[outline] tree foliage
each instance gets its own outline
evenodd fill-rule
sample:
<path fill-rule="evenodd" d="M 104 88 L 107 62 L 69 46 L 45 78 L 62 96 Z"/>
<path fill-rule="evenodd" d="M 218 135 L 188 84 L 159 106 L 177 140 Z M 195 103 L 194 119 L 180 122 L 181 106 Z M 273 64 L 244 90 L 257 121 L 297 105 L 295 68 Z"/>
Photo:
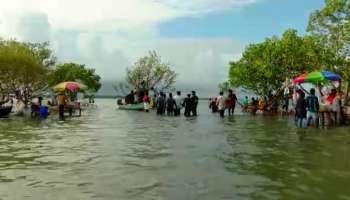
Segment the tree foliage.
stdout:
<path fill-rule="evenodd" d="M 277 92 L 286 78 L 292 78 L 306 71 L 310 71 L 322 68 L 327 68 L 328 64 L 333 62 L 334 54 L 330 51 L 320 42 L 316 36 L 308 36 L 302 37 L 298 35 L 296 30 L 287 30 L 281 38 L 275 37 L 269 38 L 261 43 L 249 45 L 245 50 L 242 57 L 239 61 L 230 63 L 230 69 L 229 74 L 230 84 L 234 86 L 241 86 L 246 89 L 252 90 L 255 94 L 266 96 L 273 92 Z"/>
<path fill-rule="evenodd" d="M 174 84 L 176 80 L 177 75 L 175 71 L 171 70 L 170 65 L 167 63 L 162 62 L 160 58 L 155 51 L 151 51 L 153 52 L 149 52 L 149 55 L 141 58 L 135 63 L 133 67 L 127 69 L 127 75 L 126 79 L 129 84 L 133 86 L 137 90 L 148 90 L 152 89 L 163 90 L 171 88 Z"/>
<path fill-rule="evenodd" d="M 326 3 L 325 7 L 312 13 L 310 17 L 309 22 L 308 31 L 314 35 L 319 36 L 320 40 L 325 43 L 330 50 L 335 53 L 335 59 L 336 61 L 333 66 L 329 64 L 329 68 L 330 68 L 340 74 L 347 85 L 347 97 L 350 89 L 350 0 L 326 0 L 325 3 Z"/>
<path fill-rule="evenodd" d="M 95 69 L 86 68 L 85 65 L 82 65 L 74 63 L 64 63 L 66 64 L 61 64 L 56 67 L 55 69 L 50 72 L 48 78 L 48 82 L 50 86 L 54 86 L 62 82 L 69 81 L 75 81 L 80 82 L 86 86 L 87 86 L 88 90 L 92 92 L 97 92 L 101 87 L 100 78 L 101 80 L 100 76 L 95 73 Z"/>
<path fill-rule="evenodd" d="M 50 66 L 56 61 L 48 48 L 48 44 L 45 43 L 41 44 L 37 43 L 33 44 L 28 43 L 24 43 L 13 40 L 4 40 L 0 39 L 0 93 L 3 96 L 14 92 L 19 90 L 26 91 L 24 98 L 28 99 L 33 92 L 43 89 L 47 86 L 46 81 L 46 76 Z"/>
<path fill-rule="evenodd" d="M 328 46 L 330 48 L 335 52 L 339 59 L 350 56 L 350 0 L 326 0 L 326 6 L 320 10 L 317 10 L 311 14 L 309 21 L 308 31 L 315 35 L 321 36 L 321 37 Z"/>

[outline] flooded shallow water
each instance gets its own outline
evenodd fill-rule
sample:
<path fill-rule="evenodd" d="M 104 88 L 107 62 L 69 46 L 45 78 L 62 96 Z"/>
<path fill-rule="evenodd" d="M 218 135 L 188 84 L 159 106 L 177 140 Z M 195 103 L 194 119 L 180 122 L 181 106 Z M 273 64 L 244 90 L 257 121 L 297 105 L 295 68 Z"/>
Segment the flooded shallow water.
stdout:
<path fill-rule="evenodd" d="M 169 199 L 173 200 L 182 199 L 244 199 L 272 200 L 277 199 L 306 199 L 345 200 L 350 199 L 350 128 L 341 128 L 326 130 L 297 130 L 289 118 L 238 115 L 232 118 L 221 119 L 207 110 L 206 102 L 201 102 L 199 110 L 200 117 L 194 118 L 159 117 L 152 113 L 134 112 L 117 110 L 113 100 L 97 100 L 98 107 L 84 111 L 83 117 L 70 119 L 63 123 L 57 122 L 56 118 L 52 118 L 42 123 L 20 118 L 0 119 L 0 199 L 101 199 Z"/>

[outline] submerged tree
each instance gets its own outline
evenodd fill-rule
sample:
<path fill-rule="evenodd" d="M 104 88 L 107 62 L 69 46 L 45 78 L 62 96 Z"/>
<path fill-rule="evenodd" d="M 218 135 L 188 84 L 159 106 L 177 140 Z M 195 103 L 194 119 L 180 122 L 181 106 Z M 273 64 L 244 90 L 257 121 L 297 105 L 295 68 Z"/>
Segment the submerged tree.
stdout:
<path fill-rule="evenodd" d="M 47 75 L 50 66 L 51 66 L 55 63 L 55 59 L 51 51 L 48 47 L 48 43 L 24 43 L 13 40 L 0 40 L 0 93 L 3 98 L 9 94 L 21 91 L 21 97 L 27 102 L 33 93 L 45 89 L 47 86 Z"/>
<path fill-rule="evenodd" d="M 349 59 L 350 53 L 350 0 L 326 0 L 326 6 L 320 10 L 317 10 L 311 14 L 309 21 L 308 31 L 315 35 L 321 36 L 328 46 L 335 52 L 338 59 L 342 59 L 342 57 L 348 57 Z"/>
<path fill-rule="evenodd" d="M 335 58 L 336 62 L 332 65 L 329 65 L 329 68 L 339 73 L 342 77 L 344 81 L 343 82 L 347 83 L 347 97 L 350 90 L 350 0 L 326 0 L 326 4 L 324 8 L 317 10 L 311 14 L 309 21 L 308 31 L 314 35 L 317 35 L 321 41 L 325 43 L 330 50 L 335 53 Z"/>
<path fill-rule="evenodd" d="M 171 88 L 174 84 L 176 80 L 177 74 L 171 69 L 169 64 L 162 62 L 160 58 L 155 51 L 151 51 L 153 52 L 149 52 L 149 55 L 141 58 L 135 63 L 133 67 L 127 69 L 127 75 L 126 79 L 129 84 L 133 86 L 137 90 L 151 90 L 149 89 L 163 90 Z"/>
<path fill-rule="evenodd" d="M 242 57 L 239 61 L 230 63 L 230 68 L 229 75 L 230 83 L 234 86 L 241 86 L 254 92 L 259 95 L 266 96 L 270 95 L 273 92 L 278 92 L 286 78 L 292 78 L 306 71 L 310 71 L 322 68 L 326 68 L 328 64 L 333 62 L 334 54 L 323 46 L 315 36 L 309 36 L 301 37 L 297 35 L 297 31 L 293 30 L 288 30 L 283 34 L 282 38 L 274 37 L 266 39 L 264 42 L 257 44 L 252 44 L 247 47 Z"/>
<path fill-rule="evenodd" d="M 59 65 L 53 70 L 49 73 L 48 80 L 50 86 L 54 86 L 62 82 L 67 81 L 76 81 L 80 82 L 86 86 L 87 86 L 88 91 L 95 92 L 97 92 L 101 87 L 100 78 L 101 80 L 100 76 L 95 73 L 95 69 L 86 68 L 85 65 L 82 65 L 74 63 L 64 63 L 66 64 L 61 64 Z"/>

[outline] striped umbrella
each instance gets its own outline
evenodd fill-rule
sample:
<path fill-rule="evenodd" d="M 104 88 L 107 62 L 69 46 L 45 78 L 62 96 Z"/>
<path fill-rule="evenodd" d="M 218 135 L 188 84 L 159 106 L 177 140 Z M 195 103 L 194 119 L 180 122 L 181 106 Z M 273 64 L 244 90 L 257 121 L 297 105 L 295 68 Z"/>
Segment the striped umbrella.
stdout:
<path fill-rule="evenodd" d="M 305 73 L 295 78 L 293 81 L 294 84 L 311 83 L 323 83 L 329 81 L 340 81 L 341 79 L 341 77 L 337 74 L 333 72 L 327 71 L 316 71 L 309 73 Z"/>
<path fill-rule="evenodd" d="M 86 86 L 82 84 L 76 82 L 72 82 L 70 81 L 68 82 L 63 82 L 57 85 L 53 88 L 54 90 L 54 91 L 58 92 L 62 92 L 67 90 L 73 92 L 78 92 L 83 89 L 87 87 Z"/>

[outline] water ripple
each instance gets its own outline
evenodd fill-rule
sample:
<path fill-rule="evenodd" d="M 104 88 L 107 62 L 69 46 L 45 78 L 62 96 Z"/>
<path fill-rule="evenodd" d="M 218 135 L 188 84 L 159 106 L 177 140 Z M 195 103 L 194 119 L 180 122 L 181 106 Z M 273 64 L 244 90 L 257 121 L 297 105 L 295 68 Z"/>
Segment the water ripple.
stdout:
<path fill-rule="evenodd" d="M 350 133 L 348 128 L 325 130 L 310 129 L 306 131 L 295 129 L 292 120 L 284 118 L 239 115 L 222 119 L 216 115 L 208 112 L 206 102 L 202 102 L 198 118 L 170 117 L 161 117 L 151 113 L 122 111 L 115 109 L 114 101 L 100 100 L 97 107 L 86 110 L 81 118 L 72 118 L 63 123 L 57 121 L 57 116 L 52 116 L 47 121 L 41 122 L 33 120 L 13 117 L 6 119 L 0 119 L 0 199 L 85 199 L 202 199 L 260 199 L 264 200 L 283 199 L 350 199 L 350 194 L 346 186 L 350 184 L 350 163 L 348 156 L 350 149 Z"/>

